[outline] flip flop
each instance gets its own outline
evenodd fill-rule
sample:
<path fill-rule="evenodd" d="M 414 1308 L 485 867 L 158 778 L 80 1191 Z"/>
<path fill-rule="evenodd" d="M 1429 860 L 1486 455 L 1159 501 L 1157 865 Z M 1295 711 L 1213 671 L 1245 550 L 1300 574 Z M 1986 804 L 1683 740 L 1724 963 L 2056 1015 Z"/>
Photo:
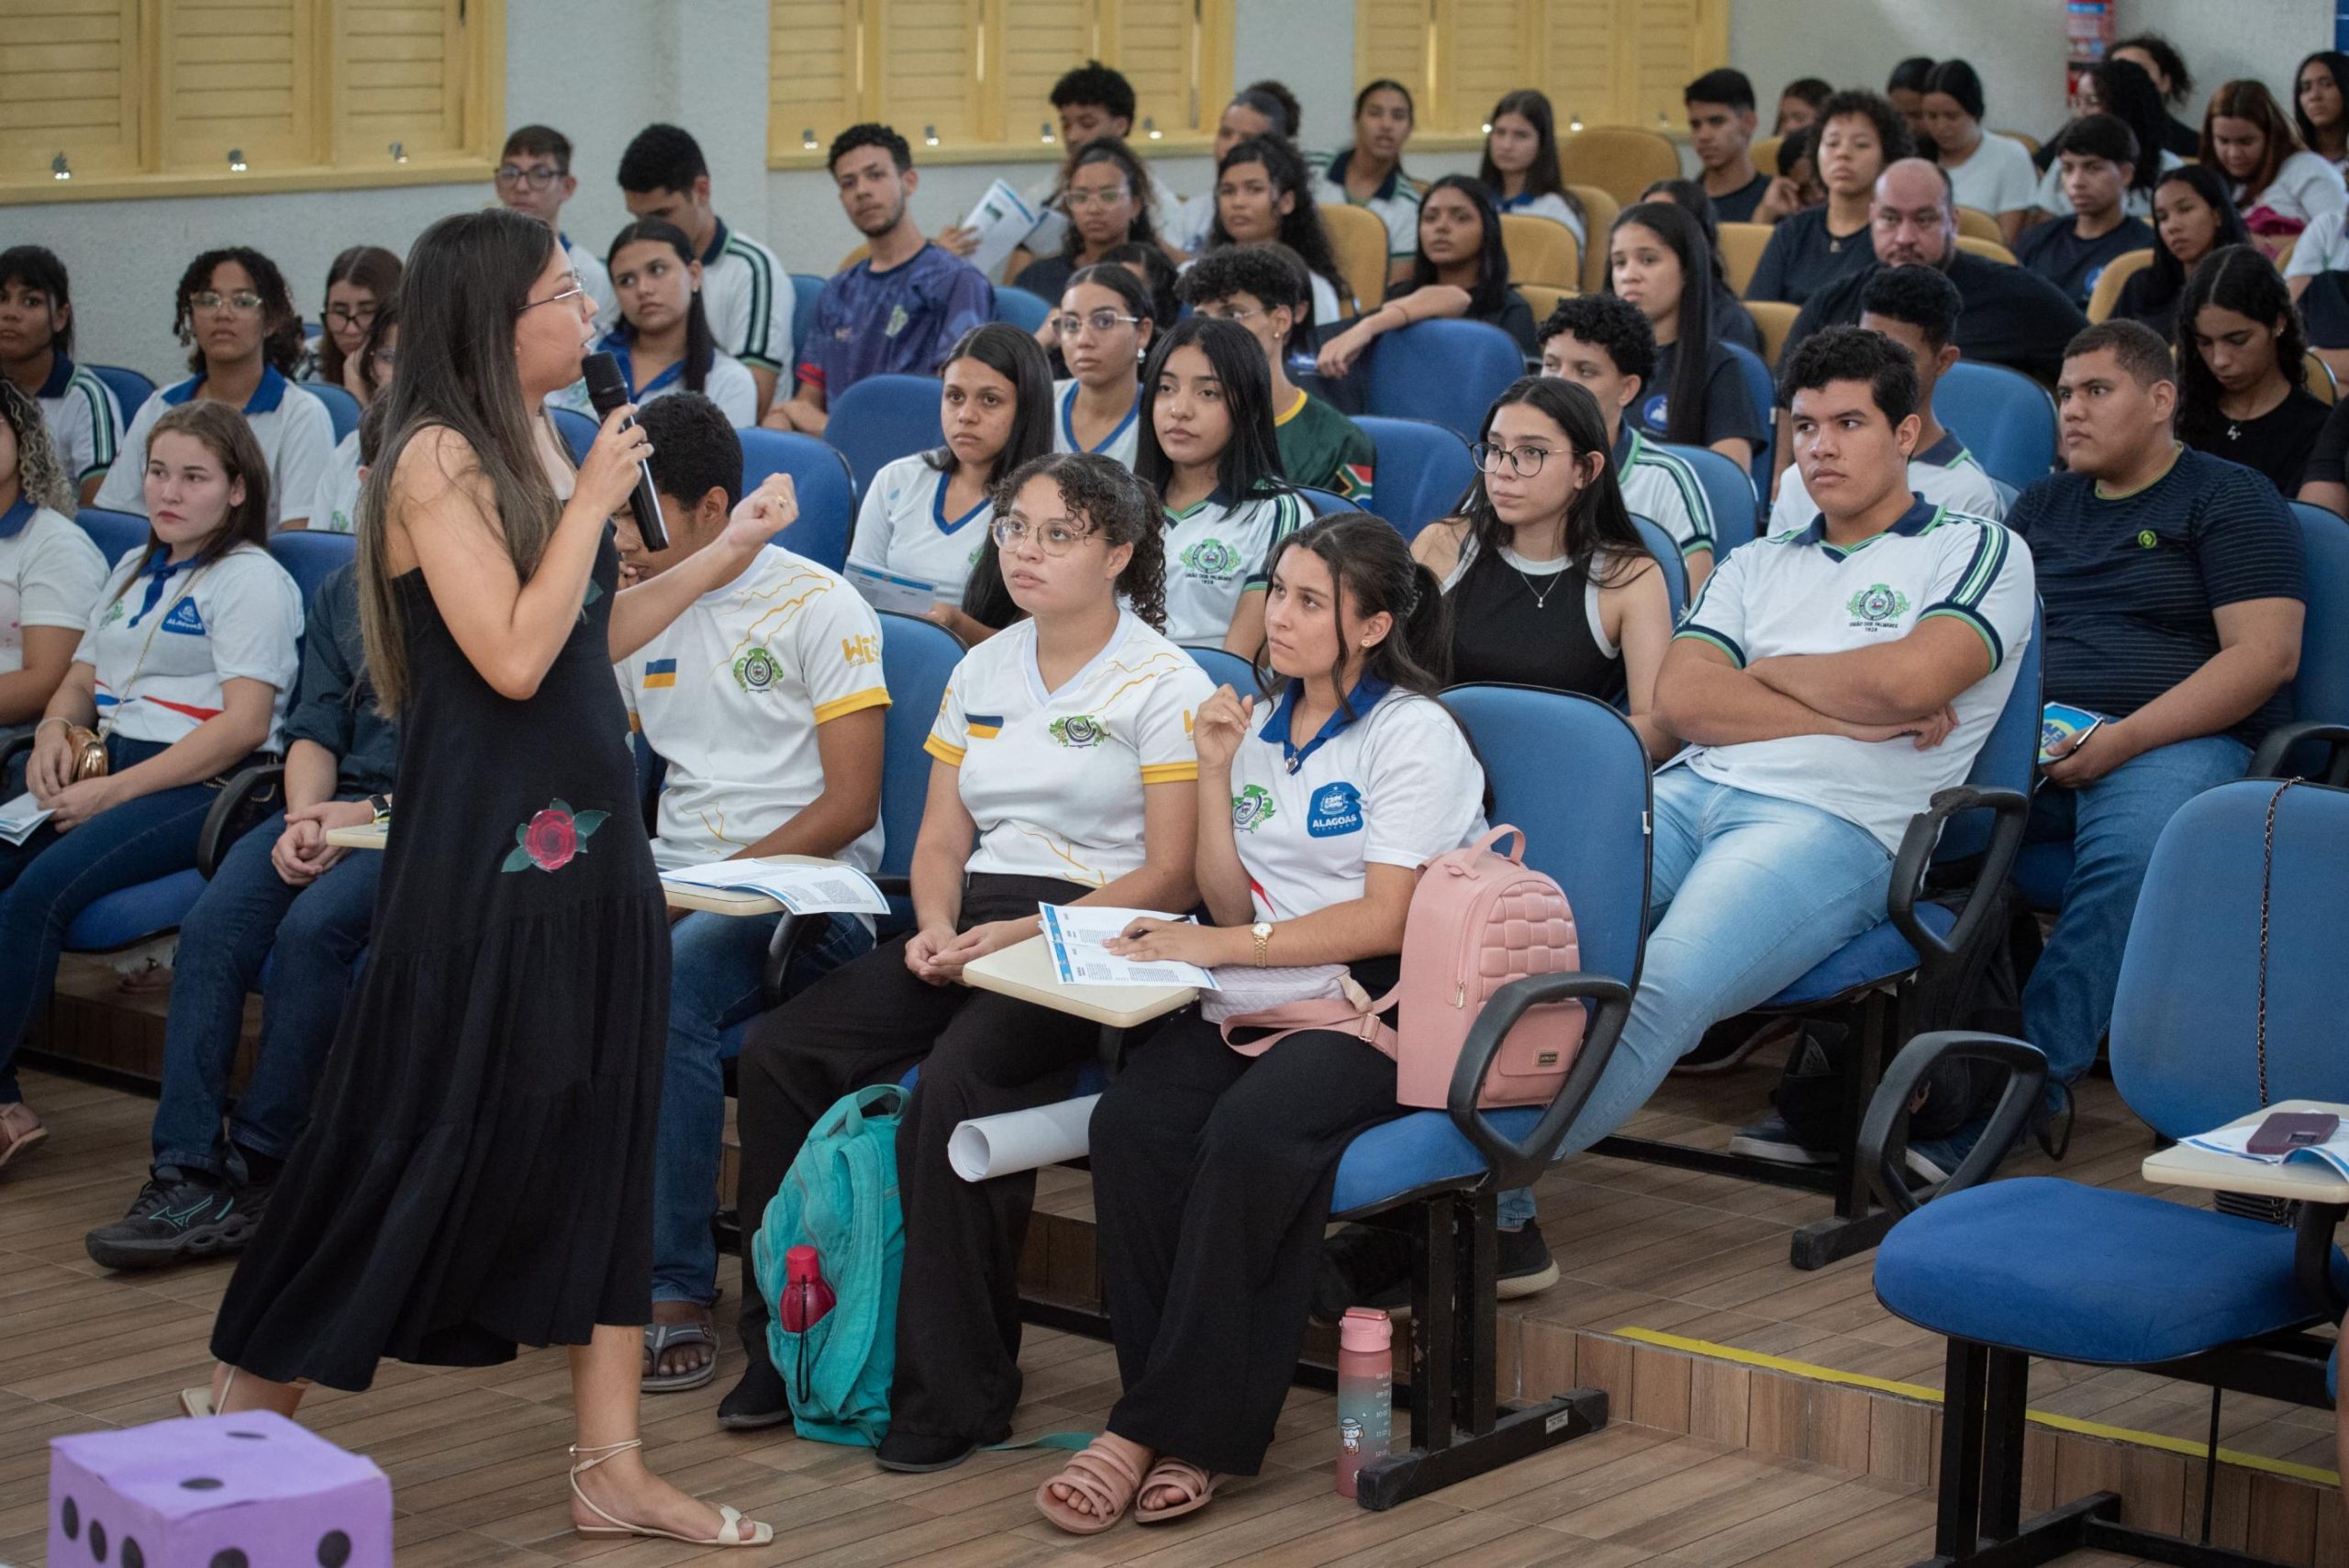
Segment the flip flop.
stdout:
<path fill-rule="evenodd" d="M 1084 1537 L 1105 1532 L 1126 1516 L 1141 1488 L 1141 1481 L 1129 1459 L 1097 1438 L 1086 1449 L 1074 1455 L 1063 1469 L 1038 1487 L 1035 1503 L 1045 1518 L 1064 1532 Z M 1064 1485 L 1077 1491 L 1095 1506 L 1095 1512 L 1082 1512 L 1051 1495 L 1053 1485 Z"/>
<path fill-rule="evenodd" d="M 0 1144 L 0 1168 L 5 1168 L 17 1154 L 45 1140 L 48 1135 L 47 1127 L 37 1119 L 28 1130 L 6 1136 L 8 1140 Z M 0 1133 L 6 1133 L 6 1117 L 0 1114 Z"/>
<path fill-rule="evenodd" d="M 664 1374 L 656 1373 L 643 1374 L 640 1383 L 642 1393 L 652 1394 L 685 1391 L 699 1388 L 714 1380 L 721 1347 L 713 1324 L 690 1321 L 672 1324 L 650 1323 L 644 1328 L 645 1350 L 650 1364 L 658 1368 L 662 1355 L 670 1348 L 696 1343 L 707 1344 L 710 1351 L 709 1359 L 697 1368 L 686 1372 Z"/>
<path fill-rule="evenodd" d="M 1169 1457 L 1160 1459 L 1154 1463 L 1135 1493 L 1137 1498 L 1157 1487 L 1177 1487 L 1186 1494 L 1179 1502 L 1153 1508 L 1136 1504 L 1133 1515 L 1138 1525 L 1152 1525 L 1197 1511 L 1212 1500 L 1223 1476 L 1210 1473 L 1191 1462 Z"/>

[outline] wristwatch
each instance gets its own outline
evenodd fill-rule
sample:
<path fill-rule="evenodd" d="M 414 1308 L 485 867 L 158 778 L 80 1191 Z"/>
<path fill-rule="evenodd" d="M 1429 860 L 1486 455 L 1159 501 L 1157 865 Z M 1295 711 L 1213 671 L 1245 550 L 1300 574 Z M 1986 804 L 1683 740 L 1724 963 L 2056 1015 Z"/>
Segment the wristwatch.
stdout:
<path fill-rule="evenodd" d="M 1268 966 L 1268 943 L 1274 929 L 1272 923 L 1259 920 L 1252 925 L 1250 931 L 1253 940 L 1255 965 L 1262 968 Z"/>
<path fill-rule="evenodd" d="M 386 821 L 391 814 L 391 797 L 384 795 L 372 795 L 363 801 L 371 812 L 373 824 L 379 825 Z"/>

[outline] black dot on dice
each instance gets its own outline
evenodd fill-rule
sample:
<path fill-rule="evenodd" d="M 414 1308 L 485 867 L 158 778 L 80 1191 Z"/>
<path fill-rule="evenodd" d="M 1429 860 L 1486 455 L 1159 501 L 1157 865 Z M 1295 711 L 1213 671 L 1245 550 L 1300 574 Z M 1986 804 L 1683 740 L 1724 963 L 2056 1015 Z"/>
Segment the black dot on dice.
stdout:
<path fill-rule="evenodd" d="M 333 1530 L 320 1540 L 317 1551 L 317 1560 L 322 1568 L 344 1568 L 351 1555 L 352 1546 L 350 1537 L 344 1531 Z"/>
<path fill-rule="evenodd" d="M 69 1496 L 63 1501 L 61 1511 L 61 1521 L 68 1540 L 78 1539 L 80 1530 L 80 1513 L 76 1502 Z"/>
<path fill-rule="evenodd" d="M 180 1484 L 183 1488 L 193 1491 L 207 1491 L 220 1489 L 224 1484 L 217 1478 L 199 1476 L 184 1480 Z"/>
<path fill-rule="evenodd" d="M 250 1568 L 249 1557 L 241 1550 L 231 1548 L 217 1552 L 210 1560 L 208 1568 Z"/>
<path fill-rule="evenodd" d="M 119 1557 L 121 1568 L 145 1568 L 143 1551 L 134 1538 L 125 1537 L 122 1542 Z"/>
<path fill-rule="evenodd" d="M 104 1563 L 107 1553 L 106 1531 L 101 1521 L 92 1520 L 89 1532 L 89 1545 L 94 1560 Z"/>

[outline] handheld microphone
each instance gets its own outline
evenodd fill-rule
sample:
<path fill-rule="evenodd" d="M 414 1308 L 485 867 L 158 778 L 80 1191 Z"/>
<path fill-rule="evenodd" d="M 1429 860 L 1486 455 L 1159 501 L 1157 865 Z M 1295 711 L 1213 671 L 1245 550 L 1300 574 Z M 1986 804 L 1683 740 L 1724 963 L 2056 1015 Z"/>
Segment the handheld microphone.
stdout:
<path fill-rule="evenodd" d="M 583 360 L 583 376 L 591 402 L 600 420 L 629 402 L 629 395 L 616 357 L 607 350 L 588 353 Z M 651 550 L 666 550 L 670 542 L 648 465 L 640 462 L 638 482 L 629 499 L 643 544 Z M 632 417 L 622 424 L 621 428 L 635 428 Z"/>

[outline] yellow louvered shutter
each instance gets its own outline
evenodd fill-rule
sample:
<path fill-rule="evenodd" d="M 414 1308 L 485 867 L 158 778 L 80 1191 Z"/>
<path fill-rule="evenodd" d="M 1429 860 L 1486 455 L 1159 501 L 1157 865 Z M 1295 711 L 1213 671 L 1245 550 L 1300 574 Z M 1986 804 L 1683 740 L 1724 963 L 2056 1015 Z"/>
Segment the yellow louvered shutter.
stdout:
<path fill-rule="evenodd" d="M 1448 61 L 1439 61 L 1448 87 L 1448 109 L 1438 112 L 1444 130 L 1478 131 L 1493 106 L 1506 93 L 1527 85 L 1527 0 L 1454 0 L 1450 19 Z"/>
<path fill-rule="evenodd" d="M 1587 125 L 1619 123 L 1629 111 L 1616 105 L 1618 74 L 1615 57 L 1618 36 L 1616 0 L 1551 0 L 1547 7 L 1543 88 L 1551 98 L 1559 132 L 1564 135 L 1577 116 Z"/>
<path fill-rule="evenodd" d="M 1356 85 L 1382 78 L 1401 82 L 1410 88 L 1416 100 L 1425 106 L 1431 98 L 1431 6 L 1429 0 L 1356 0 L 1355 74 Z"/>
<path fill-rule="evenodd" d="M 772 154 L 802 153 L 811 139 L 818 150 L 826 147 L 840 131 L 863 119 L 858 33 L 861 8 L 851 0 L 771 0 L 769 126 Z"/>
<path fill-rule="evenodd" d="M 1636 85 L 1629 123 L 1645 128 L 1663 129 L 1684 123 L 1683 89 L 1700 72 L 1722 61 L 1700 61 L 1697 59 L 1698 37 L 1698 0 L 1637 0 L 1629 9 L 1627 24 L 1636 28 L 1632 35 L 1634 68 L 1630 76 Z"/>
<path fill-rule="evenodd" d="M 311 0 L 164 0 L 161 8 L 161 149 L 165 168 L 203 172 L 226 171 L 230 151 L 241 151 L 252 169 L 306 165 L 317 162 L 316 7 Z"/>
<path fill-rule="evenodd" d="M 1197 90 L 1201 66 L 1197 7 L 1194 0 L 1098 0 L 1103 13 L 1105 58 L 1125 74 L 1135 88 L 1138 102 L 1136 136 L 1141 136 L 1141 118 L 1152 118 L 1162 132 L 1187 129 L 1211 124 L 1223 106 L 1200 104 Z"/>
<path fill-rule="evenodd" d="M 0 178 L 48 177 L 53 159 L 62 151 L 77 178 L 135 169 L 139 154 L 139 113 L 143 94 L 137 61 L 139 0 L 11 0 L 0 35 Z"/>
<path fill-rule="evenodd" d="M 1095 53 L 1097 49 L 1091 0 L 1020 0 L 1016 16 L 1006 16 L 1014 8 L 999 3 L 994 7 L 995 57 L 1001 61 L 1001 139 L 1011 145 L 1042 145 L 1042 131 L 1047 126 L 1057 143 L 1057 117 L 1050 103 L 1051 89 L 1060 76 Z"/>
<path fill-rule="evenodd" d="M 918 161 L 926 134 L 934 131 L 942 145 L 970 145 L 981 139 L 982 77 L 987 67 L 982 34 L 980 0 L 879 0 L 880 14 L 877 41 L 879 99 L 874 117 L 893 125 L 912 145 Z"/>
<path fill-rule="evenodd" d="M 363 165 L 388 158 L 395 141 L 409 159 L 453 152 L 463 145 L 465 85 L 461 0 L 348 0 L 338 8 L 338 153 L 344 162 Z"/>

